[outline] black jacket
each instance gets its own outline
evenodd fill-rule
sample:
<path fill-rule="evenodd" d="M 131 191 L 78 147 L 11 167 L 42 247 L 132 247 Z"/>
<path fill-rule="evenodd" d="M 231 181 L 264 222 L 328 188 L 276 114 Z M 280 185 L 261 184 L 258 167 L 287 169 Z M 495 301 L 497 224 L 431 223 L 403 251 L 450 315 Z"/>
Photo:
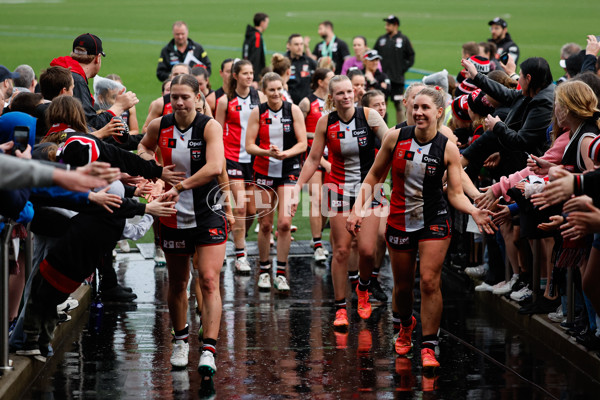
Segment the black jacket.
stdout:
<path fill-rule="evenodd" d="M 158 62 L 156 74 L 160 81 L 165 81 L 170 74 L 173 65 L 184 62 L 189 52 L 200 62 L 200 64 L 194 60 L 189 61 L 190 68 L 201 64 L 205 66 L 209 74 L 211 73 L 211 62 L 206 52 L 200 44 L 195 42 L 188 38 L 188 45 L 186 51 L 182 53 L 176 48 L 174 40 L 173 38 L 162 50 Z"/>
<path fill-rule="evenodd" d="M 597 58 L 596 56 L 590 54 L 586 54 L 584 58 L 584 60 L 582 64 L 581 71 L 582 73 L 587 71 L 596 72 L 596 68 Z"/>
<path fill-rule="evenodd" d="M 386 34 L 379 37 L 376 42 L 374 49 L 378 51 L 382 58 L 381 63 L 383 72 L 387 75 L 391 82 L 402 84 L 404 83 L 404 75 L 414 63 L 415 59 L 415 52 L 409 39 L 399 31 L 392 37 Z"/>
<path fill-rule="evenodd" d="M 577 195 L 583 194 L 587 195 L 592 198 L 595 206 L 600 208 L 600 171 L 599 169 L 583 174 L 581 178 L 582 183 L 581 184 L 581 193 L 574 193 Z"/>
<path fill-rule="evenodd" d="M 78 98 L 82 103 L 86 118 L 87 124 L 97 130 L 100 129 L 109 123 L 114 116 L 111 112 L 105 111 L 97 115 L 93 105 L 93 102 L 87 81 L 80 75 L 74 72 L 72 74 L 74 81 L 74 97 Z"/>
<path fill-rule="evenodd" d="M 57 155 L 59 161 L 75 167 L 82 166 L 94 161 L 100 161 L 107 162 L 132 176 L 141 176 L 147 179 L 161 178 L 163 169 L 153 161 L 147 161 L 132 153 L 105 142 L 90 134 L 76 132 L 68 135 L 65 146 L 60 154 Z"/>
<path fill-rule="evenodd" d="M 292 59 L 289 51 L 285 53 L 286 57 L 290 58 L 291 62 L 291 74 L 288 83 L 288 90 L 294 104 L 298 104 L 304 97 L 308 97 L 312 93 L 310 85 L 312 76 L 317 66 L 316 61 L 304 54 L 300 57 Z"/>
<path fill-rule="evenodd" d="M 388 77 L 385 73 L 380 71 L 377 69 L 373 75 L 374 77 L 374 82 L 366 81 L 366 89 L 369 90 L 376 89 L 374 90 L 379 90 L 384 93 L 386 103 L 391 93 L 391 83 Z M 387 85 L 385 89 L 383 89 L 382 84 L 384 83 Z"/>
<path fill-rule="evenodd" d="M 262 35 L 262 33 L 254 27 L 248 25 L 246 30 L 244 42 L 243 41 L 242 55 L 243 59 L 250 61 L 252 63 L 254 71 L 254 81 L 258 81 L 262 70 L 266 67 L 265 58 L 265 47 Z"/>
<path fill-rule="evenodd" d="M 501 166 L 503 175 L 522 169 L 526 164 L 526 152 L 540 157 L 548 147 L 546 132 L 551 120 L 553 112 L 554 92 L 555 85 L 551 84 L 542 90 L 532 98 L 524 96 L 520 90 L 512 90 L 478 73 L 473 82 L 490 96 L 505 105 L 509 105 L 510 109 L 504 121 L 497 123 L 492 131 L 487 131 L 464 151 L 463 156 L 471 162 L 482 162 L 492 153 L 500 151 L 502 158 Z"/>
<path fill-rule="evenodd" d="M 507 32 L 504 38 L 497 42 L 490 38 L 488 41 L 496 44 L 497 48 L 497 54 L 500 55 L 505 52 L 508 52 L 513 58 L 517 65 L 520 53 L 519 47 L 512 39 L 509 33 Z"/>

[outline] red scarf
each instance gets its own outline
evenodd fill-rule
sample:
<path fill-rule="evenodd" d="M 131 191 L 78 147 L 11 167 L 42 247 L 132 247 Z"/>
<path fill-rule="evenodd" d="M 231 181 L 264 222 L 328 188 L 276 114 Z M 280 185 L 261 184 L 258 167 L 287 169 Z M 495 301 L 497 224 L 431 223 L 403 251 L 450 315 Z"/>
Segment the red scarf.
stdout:
<path fill-rule="evenodd" d="M 45 136 L 51 135 L 51 134 L 64 131 L 71 130 L 68 132 L 75 132 L 70 126 L 70 125 L 64 123 L 60 123 L 58 124 L 53 124 L 50 128 Z"/>

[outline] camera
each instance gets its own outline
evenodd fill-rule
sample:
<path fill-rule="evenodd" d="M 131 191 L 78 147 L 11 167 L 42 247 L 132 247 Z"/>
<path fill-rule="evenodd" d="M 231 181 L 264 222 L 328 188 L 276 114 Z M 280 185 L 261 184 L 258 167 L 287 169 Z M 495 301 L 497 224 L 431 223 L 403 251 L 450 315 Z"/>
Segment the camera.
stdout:
<path fill-rule="evenodd" d="M 506 65 L 509 59 L 509 54 L 508 52 L 504 52 L 499 56 L 499 60 L 502 64 Z"/>
<path fill-rule="evenodd" d="M 26 150 L 29 143 L 30 128 L 26 126 L 15 126 L 13 133 L 14 144 L 13 149 L 13 153 L 19 150 L 23 152 Z"/>

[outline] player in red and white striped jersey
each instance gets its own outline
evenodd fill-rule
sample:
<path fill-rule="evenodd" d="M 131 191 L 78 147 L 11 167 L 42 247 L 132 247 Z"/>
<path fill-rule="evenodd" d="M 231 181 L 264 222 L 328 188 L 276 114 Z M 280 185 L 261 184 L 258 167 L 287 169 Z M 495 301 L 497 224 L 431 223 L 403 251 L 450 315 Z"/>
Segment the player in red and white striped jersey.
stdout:
<path fill-rule="evenodd" d="M 392 309 L 401 321 L 401 327 L 395 343 L 396 352 L 401 355 L 407 355 L 412 349 L 411 334 L 417 323 L 412 313 L 416 255 L 419 251 L 421 281 L 421 320 L 423 337 L 421 347 L 423 368 L 440 366 L 435 357 L 435 348 L 438 343 L 438 333 L 443 305 L 440 287 L 441 270 L 451 237 L 447 204 L 443 189 L 445 172 L 448 184 L 447 197 L 453 207 L 462 212 L 471 214 L 482 232 L 493 233 L 494 226 L 490 218 L 491 212 L 477 209 L 464 194 L 461 181 L 462 170 L 458 148 L 437 130 L 438 120 L 443 119 L 445 104 L 442 91 L 427 86 L 417 94 L 414 101 L 413 114 L 416 126 L 410 126 L 392 130 L 387 133 L 376 159 L 363 183 L 351 214 L 347 221 L 346 227 L 349 232 L 360 235 L 365 225 L 364 204 L 369 202 L 375 186 L 386 176 L 391 164 L 393 187 L 390 213 L 386 235 L 394 279 Z"/>
<path fill-rule="evenodd" d="M 142 133 L 145 133 L 151 121 L 164 115 L 170 114 L 173 110 L 171 104 L 169 92 L 170 90 L 170 82 L 168 85 L 169 90 L 164 92 L 162 96 L 151 102 L 146 120 L 142 128 Z M 176 64 L 172 69 L 169 81 L 176 76 L 184 74 L 191 74 L 191 68 L 185 64 Z"/>
<path fill-rule="evenodd" d="M 270 288 L 270 240 L 274 213 L 276 206 L 278 211 L 277 228 L 278 235 L 277 244 L 277 272 L 274 282 L 275 287 L 282 291 L 290 290 L 286 277 L 286 266 L 291 240 L 291 223 L 292 219 L 288 202 L 300 171 L 300 156 L 306 149 L 306 134 L 303 115 L 299 107 L 282 99 L 283 79 L 277 73 L 269 72 L 262 79 L 263 91 L 267 97 L 267 102 L 260 105 L 258 109 L 253 110 L 250 116 L 246 141 L 247 151 L 255 157 L 254 165 L 255 179 L 263 208 L 258 211 L 261 216 L 258 240 L 261 274 L 259 278 L 259 287 L 263 289 Z"/>
<path fill-rule="evenodd" d="M 218 102 L 220 98 L 226 95 L 225 90 L 229 85 L 229 81 L 231 76 L 231 72 L 234 61 L 235 60 L 231 58 L 226 58 L 221 64 L 221 68 L 219 72 L 223 82 L 223 86 L 206 96 L 206 101 L 210 109 L 213 116 L 216 116 L 216 111 Z"/>
<path fill-rule="evenodd" d="M 168 186 L 164 198 L 176 201 L 177 216 L 170 218 L 161 218 L 160 234 L 162 247 L 166 254 L 169 282 L 168 304 L 175 337 L 171 362 L 174 368 L 187 367 L 189 354 L 187 316 L 187 284 L 190 273 L 190 255 L 195 254 L 198 261 L 203 301 L 203 345 L 198 370 L 201 374 L 212 376 L 216 370 L 214 358 L 222 308 L 219 290 L 219 276 L 225 255 L 227 231 L 217 180 L 224 166 L 222 131 L 221 126 L 211 118 L 196 112 L 196 106 L 201 96 L 196 78 L 188 74 L 173 78 L 171 89 L 171 97 L 174 113 L 157 119 L 150 123 L 147 133 L 138 146 L 140 156 L 147 159 L 154 159 L 154 153 L 159 146 L 166 165 L 175 165 L 175 170 L 185 172 L 185 179 L 173 187 Z"/>
<path fill-rule="evenodd" d="M 347 266 L 352 237 L 345 229 L 346 220 L 361 183 L 375 159 L 375 137 L 382 139 L 388 128 L 380 115 L 373 110 L 354 106 L 354 94 L 352 84 L 346 76 L 334 76 L 330 81 L 326 109 L 334 108 L 331 113 L 320 118 L 317 124 L 312 149 L 305 163 L 295 188 L 292 209 L 294 214 L 299 198 L 299 193 L 303 184 L 313 175 L 319 164 L 326 144 L 329 150 L 329 160 L 331 164 L 331 172 L 326 180 L 328 188 L 329 206 L 334 213 L 330 218 L 333 255 L 331 267 L 336 305 L 336 318 L 333 325 L 341 327 L 348 325 L 348 321 L 345 301 Z M 374 213 L 365 219 L 363 231 L 358 241 L 360 280 L 357 289 L 359 303 L 358 308 L 359 315 L 364 319 L 370 318 L 371 309 L 367 291 L 374 262 L 375 245 L 372 239 L 377 235 L 379 220 L 378 213 Z M 374 202 L 373 207 L 379 208 L 379 203 Z"/>
<path fill-rule="evenodd" d="M 324 105 L 328 90 L 329 81 L 334 75 L 333 71 L 323 68 L 317 68 L 312 77 L 311 87 L 314 92 L 300 101 L 299 106 L 305 116 L 305 120 L 307 135 L 307 150 L 304 157 L 306 159 L 310 152 L 314 137 L 314 133 L 316 129 L 317 122 L 324 113 Z M 322 232 L 323 218 L 321 214 L 321 193 L 323 181 L 323 171 L 330 170 L 331 165 L 326 159 L 322 158 L 320 165 L 308 182 L 308 188 L 311 199 L 311 208 L 309 218 L 314 247 L 314 257 L 315 261 L 320 262 L 326 261 L 328 254 L 322 246 L 321 240 Z"/>
<path fill-rule="evenodd" d="M 226 91 L 227 96 L 221 97 L 218 102 L 215 118 L 223 127 L 223 136 L 227 169 L 234 201 L 233 209 L 235 220 L 233 231 L 236 258 L 235 267 L 238 273 L 249 273 L 251 269 L 246 256 L 245 243 L 246 231 L 252 223 L 256 211 L 250 185 L 253 180 L 252 160 L 245 148 L 248 119 L 252 110 L 266 100 L 265 96 L 252 87 L 254 73 L 252 65 L 248 60 L 239 60 L 233 64 L 229 85 Z"/>

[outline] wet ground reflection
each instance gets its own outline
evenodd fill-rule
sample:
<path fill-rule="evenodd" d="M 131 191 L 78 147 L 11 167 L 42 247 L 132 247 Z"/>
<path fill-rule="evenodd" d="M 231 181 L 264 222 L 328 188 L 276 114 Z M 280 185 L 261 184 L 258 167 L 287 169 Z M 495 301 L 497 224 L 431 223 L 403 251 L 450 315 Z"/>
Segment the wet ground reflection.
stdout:
<path fill-rule="evenodd" d="M 450 280 L 444 282 L 445 301 L 439 359 L 442 365 L 435 376 L 424 376 L 421 371 L 419 347 L 415 347 L 413 359 L 396 357 L 392 345 L 391 307 L 387 304 L 376 306 L 369 321 L 360 320 L 353 305 L 350 310 L 350 327 L 346 333 L 332 330 L 333 308 L 331 281 L 326 268 L 317 266 L 304 258 L 291 258 L 288 276 L 293 290 L 287 296 L 256 291 L 256 276 L 233 276 L 231 264 L 223 268 L 222 281 L 223 317 L 218 345 L 217 372 L 214 382 L 202 382 L 196 368 L 199 359 L 196 316 L 190 312 L 190 363 L 187 371 L 170 371 L 170 326 L 166 302 L 167 278 L 165 269 L 154 268 L 153 263 L 132 257 L 119 265 L 120 276 L 139 296 L 132 306 L 105 305 L 100 312 L 93 310 L 81 330 L 74 326 L 71 341 L 52 360 L 49 366 L 24 397 L 38 399 L 115 399 L 136 398 L 187 399 L 217 396 L 224 399 L 295 398 L 337 399 L 342 398 L 425 399 L 493 399 L 598 398 L 599 385 L 543 346 L 525 339 L 518 330 L 480 308 Z M 383 287 L 391 288 L 389 267 L 382 269 Z M 482 352 L 499 361 L 500 365 L 489 360 Z M 190 310 L 194 307 L 192 296 Z"/>

